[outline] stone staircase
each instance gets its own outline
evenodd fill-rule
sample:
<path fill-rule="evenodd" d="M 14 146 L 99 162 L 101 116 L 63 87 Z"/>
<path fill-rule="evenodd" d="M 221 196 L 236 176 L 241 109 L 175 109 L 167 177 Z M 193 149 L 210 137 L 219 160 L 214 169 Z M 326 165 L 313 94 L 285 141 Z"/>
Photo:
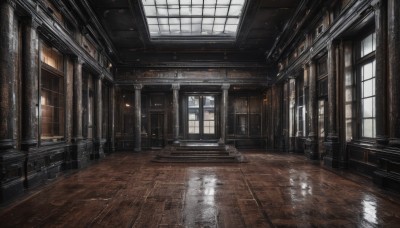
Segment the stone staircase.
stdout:
<path fill-rule="evenodd" d="M 155 162 L 215 162 L 228 163 L 245 162 L 245 160 L 241 153 L 237 151 L 235 147 L 231 145 L 221 145 L 216 142 L 208 141 L 184 141 L 177 145 L 169 145 L 159 152 L 153 160 Z"/>

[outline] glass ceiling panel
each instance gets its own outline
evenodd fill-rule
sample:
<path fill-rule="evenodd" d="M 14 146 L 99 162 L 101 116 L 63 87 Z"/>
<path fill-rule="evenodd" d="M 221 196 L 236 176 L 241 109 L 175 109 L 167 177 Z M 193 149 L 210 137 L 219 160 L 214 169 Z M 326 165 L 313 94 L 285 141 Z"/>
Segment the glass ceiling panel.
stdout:
<path fill-rule="evenodd" d="M 244 7 L 246 0 L 140 0 L 142 1 L 149 32 L 151 38 L 159 38 L 171 36 L 184 36 L 189 37 L 214 36 L 232 38 L 236 37 L 238 26 L 242 16 Z"/>

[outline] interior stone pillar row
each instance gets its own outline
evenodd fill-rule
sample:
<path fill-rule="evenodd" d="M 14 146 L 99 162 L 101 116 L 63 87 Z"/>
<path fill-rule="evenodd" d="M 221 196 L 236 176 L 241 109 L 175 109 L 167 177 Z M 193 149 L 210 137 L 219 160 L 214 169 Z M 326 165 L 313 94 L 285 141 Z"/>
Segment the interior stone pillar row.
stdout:
<path fill-rule="evenodd" d="M 336 52 L 338 48 L 337 43 L 333 41 L 329 41 L 327 46 L 328 52 L 328 88 L 328 133 L 326 142 L 324 143 L 325 147 L 325 152 L 326 156 L 324 156 L 324 164 L 330 167 L 339 167 L 340 147 L 339 139 L 338 137 L 336 120 L 337 118 L 337 106 L 336 108 L 337 100 L 336 92 L 337 80 L 337 65 Z"/>
<path fill-rule="evenodd" d="M 17 124 L 18 113 L 17 112 L 17 100 L 18 96 L 17 89 L 18 80 L 16 66 L 17 60 L 18 36 L 16 29 L 17 22 L 15 19 L 14 11 L 16 6 L 14 1 L 9 0 L 5 1 L 0 1 L 0 170 L 0 204 L 8 202 L 12 200 L 24 191 L 25 158 L 25 154 L 18 150 L 16 151 L 18 134 L 20 129 Z"/>
<path fill-rule="evenodd" d="M 104 157 L 104 153 L 102 135 L 102 116 L 103 110 L 102 89 L 102 81 L 104 77 L 104 75 L 99 75 L 99 77 L 95 79 L 96 98 L 95 96 L 96 102 L 95 101 L 96 106 L 96 112 L 95 116 L 96 124 L 96 145 L 95 158 L 99 158 Z"/>
<path fill-rule="evenodd" d="M 374 1 L 373 5 L 375 12 L 375 21 L 376 43 L 376 53 L 375 51 L 376 59 L 376 122 L 376 141 L 378 146 L 384 146 L 388 144 L 388 133 L 387 110 L 387 87 L 386 83 L 387 73 L 387 37 L 386 33 L 387 19 L 387 6 L 386 8 L 387 0 L 381 0 L 379 1 Z"/>
<path fill-rule="evenodd" d="M 102 103 L 103 105 L 102 96 L 102 78 L 105 76 L 100 75 L 99 77 L 95 79 L 96 87 L 96 129 L 96 137 L 98 141 L 101 141 L 102 137 L 102 116 L 103 108 Z"/>
<path fill-rule="evenodd" d="M 14 31 L 15 23 L 17 23 L 14 19 L 14 13 L 15 5 L 14 1 L 0 1 L 0 61 L 0 116 L 0 149 L 6 149 L 15 147 L 16 141 L 16 130 L 17 126 L 16 119 L 16 74 L 16 69 L 15 65 L 17 60 L 16 55 L 16 43 L 18 39 Z"/>
<path fill-rule="evenodd" d="M 141 150 L 141 90 L 143 86 L 140 84 L 136 84 L 135 86 L 134 84 L 135 92 L 135 142 L 134 151 L 136 152 L 140 152 Z"/>
<path fill-rule="evenodd" d="M 228 109 L 228 91 L 230 87 L 230 84 L 222 84 L 221 88 L 222 90 L 221 109 L 221 137 L 219 143 L 221 144 L 225 144 L 226 142 L 226 134 Z"/>
<path fill-rule="evenodd" d="M 24 24 L 23 47 L 23 64 L 22 71 L 23 69 L 22 92 L 22 129 L 23 127 L 22 136 L 22 146 L 24 150 L 28 150 L 31 147 L 37 145 L 38 135 L 38 112 L 39 104 L 38 93 L 39 87 L 38 83 L 39 63 L 39 43 L 37 31 L 39 25 L 33 17 Z"/>
<path fill-rule="evenodd" d="M 73 105 L 73 134 L 74 140 L 75 142 L 81 140 L 82 140 L 82 86 L 82 67 L 83 61 L 82 59 L 78 57 L 78 58 L 74 59 L 74 79 L 73 86 L 74 84 Z"/>
<path fill-rule="evenodd" d="M 109 145 L 111 152 L 115 152 L 116 148 L 115 150 L 115 120 L 116 102 L 116 94 L 115 89 L 116 91 L 115 85 L 112 85 L 110 88 L 110 124 L 109 128 L 110 140 Z"/>
<path fill-rule="evenodd" d="M 334 41 L 329 41 L 327 46 L 328 52 L 328 67 L 327 65 L 328 71 L 328 107 L 328 132 L 327 139 L 331 141 L 337 141 L 338 136 L 337 134 L 336 119 L 337 115 L 336 102 L 336 53 L 337 45 Z"/>
<path fill-rule="evenodd" d="M 317 85 L 316 64 L 314 60 L 311 60 L 309 64 L 309 94 L 308 109 L 310 125 L 310 131 L 308 137 L 306 141 L 306 155 L 311 159 L 318 159 L 318 156 L 317 131 Z"/>
<path fill-rule="evenodd" d="M 389 61 L 388 65 L 389 95 L 389 121 L 390 145 L 400 147 L 400 82 L 400 9 L 400 1 L 396 0 L 388 0 L 388 47 L 390 47 L 388 50 Z"/>
<path fill-rule="evenodd" d="M 174 144 L 179 144 L 179 132 L 180 128 L 179 123 L 179 93 L 180 85 L 178 84 L 172 84 L 173 96 L 173 108 L 172 112 L 173 118 L 173 130 Z"/>

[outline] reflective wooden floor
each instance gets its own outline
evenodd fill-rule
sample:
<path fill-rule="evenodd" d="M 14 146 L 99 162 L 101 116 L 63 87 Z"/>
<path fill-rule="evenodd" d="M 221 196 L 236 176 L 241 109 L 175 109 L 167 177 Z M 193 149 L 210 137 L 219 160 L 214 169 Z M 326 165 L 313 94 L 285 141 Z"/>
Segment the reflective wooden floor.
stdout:
<path fill-rule="evenodd" d="M 347 173 L 346 178 L 324 169 L 297 155 L 283 155 L 268 153 L 244 152 L 250 163 L 232 164 L 167 164 L 151 163 L 152 154 L 148 152 L 139 154 L 127 153 L 117 153 L 86 169 L 60 178 L 52 183 L 23 197 L 19 201 L 0 210 L 0 227 L 7 227 L 194 227 L 300 227 L 319 226 L 332 227 L 336 226 L 349 227 L 400 227 L 400 201 L 397 195 L 389 195 L 369 184 L 371 182 Z"/>

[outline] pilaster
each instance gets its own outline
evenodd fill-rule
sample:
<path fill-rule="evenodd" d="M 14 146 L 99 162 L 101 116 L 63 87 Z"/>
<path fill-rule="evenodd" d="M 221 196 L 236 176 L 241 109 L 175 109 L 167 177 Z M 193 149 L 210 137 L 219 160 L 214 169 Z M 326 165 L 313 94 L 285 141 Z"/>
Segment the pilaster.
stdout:
<path fill-rule="evenodd" d="M 337 127 L 336 123 L 337 115 L 337 111 L 336 104 L 337 106 L 336 85 L 337 80 L 336 63 L 337 59 L 336 58 L 337 44 L 333 41 L 329 41 L 327 46 L 328 56 L 328 109 L 328 126 L 327 133 L 328 131 L 327 139 L 324 143 L 325 149 L 324 164 L 330 167 L 334 167 L 335 168 L 339 167 L 340 148 L 340 144 L 337 132 Z"/>
<path fill-rule="evenodd" d="M 222 89 L 221 108 L 221 138 L 220 136 L 219 144 L 225 144 L 226 142 L 226 135 L 227 121 L 228 103 L 228 91 L 230 87 L 230 84 L 222 84 L 221 89 Z"/>
<path fill-rule="evenodd" d="M 314 60 L 311 60 L 309 64 L 309 105 L 308 109 L 309 119 L 309 127 L 310 131 L 305 143 L 305 152 L 307 157 L 314 160 L 318 159 L 318 153 L 317 130 L 317 90 L 316 86 L 317 86 L 316 64 Z"/>
<path fill-rule="evenodd" d="M 172 84 L 173 96 L 173 108 L 172 112 L 173 118 L 173 130 L 174 144 L 179 144 L 179 128 L 180 130 L 179 121 L 179 93 L 180 85 L 178 84 Z"/>
<path fill-rule="evenodd" d="M 135 86 L 134 84 L 135 92 L 135 140 L 134 151 L 136 152 L 140 152 L 141 150 L 141 89 L 144 87 L 140 84 L 136 84 Z"/>

